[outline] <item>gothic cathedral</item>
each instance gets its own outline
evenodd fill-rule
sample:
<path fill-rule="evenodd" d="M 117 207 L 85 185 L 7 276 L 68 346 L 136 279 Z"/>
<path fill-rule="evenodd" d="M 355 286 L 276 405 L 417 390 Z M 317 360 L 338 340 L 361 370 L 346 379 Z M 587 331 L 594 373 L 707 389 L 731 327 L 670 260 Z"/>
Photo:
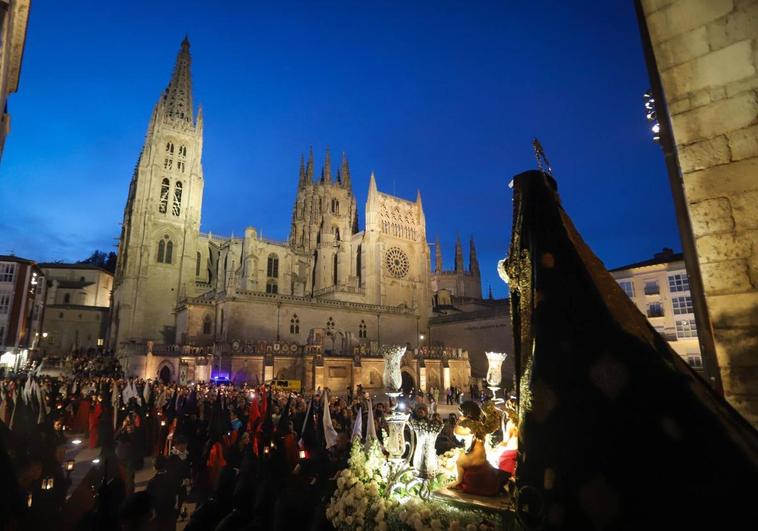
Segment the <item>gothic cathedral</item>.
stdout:
<path fill-rule="evenodd" d="M 215 372 L 239 379 L 266 379 L 289 376 L 338 388 L 345 382 L 355 382 L 360 356 L 376 354 L 379 345 L 392 343 L 417 348 L 433 311 L 436 284 L 450 284 L 442 275 L 439 258 L 433 274 L 420 193 L 411 201 L 380 192 L 374 174 L 370 176 L 364 228 L 359 228 L 357 207 L 348 160 L 343 153 L 335 176 L 328 149 L 320 173 L 315 176 L 313 152 L 301 159 L 288 241 L 266 240 L 251 226 L 238 238 L 200 232 L 204 178 L 202 166 L 203 130 L 202 108 L 193 114 L 190 47 L 186 37 L 181 46 L 171 80 L 154 108 L 129 189 L 120 236 L 109 342 L 112 349 L 125 357 L 130 373 L 149 376 L 161 368 L 147 367 L 144 352 L 192 354 L 170 368 L 175 373 L 185 370 L 184 380 L 201 379 L 201 360 L 193 354 L 211 354 Z M 366 375 L 357 378 L 371 388 L 381 370 L 367 367 Z M 479 271 L 472 266 L 473 289 L 481 299 Z M 324 363 L 332 355 L 337 361 Z"/>

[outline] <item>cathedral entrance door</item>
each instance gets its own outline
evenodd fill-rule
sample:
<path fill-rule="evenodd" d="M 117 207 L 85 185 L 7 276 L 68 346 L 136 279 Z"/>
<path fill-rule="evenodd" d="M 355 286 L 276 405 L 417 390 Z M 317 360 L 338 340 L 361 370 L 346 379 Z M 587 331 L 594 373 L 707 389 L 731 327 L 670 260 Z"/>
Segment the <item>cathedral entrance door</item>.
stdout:
<path fill-rule="evenodd" d="M 168 366 L 164 366 L 160 371 L 159 373 L 159 377 L 162 381 L 165 384 L 169 384 L 171 381 L 171 370 Z"/>

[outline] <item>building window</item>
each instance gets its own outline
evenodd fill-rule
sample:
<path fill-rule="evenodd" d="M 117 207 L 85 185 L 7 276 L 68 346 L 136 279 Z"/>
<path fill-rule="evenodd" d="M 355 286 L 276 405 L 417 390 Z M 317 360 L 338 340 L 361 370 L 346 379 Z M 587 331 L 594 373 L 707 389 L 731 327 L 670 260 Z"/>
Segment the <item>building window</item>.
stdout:
<path fill-rule="evenodd" d="M 182 173 L 184 173 L 185 167 L 185 163 L 182 161 L 177 161 L 177 170 Z"/>
<path fill-rule="evenodd" d="M 182 192 L 183 184 L 178 180 L 175 184 L 174 193 L 173 205 L 172 210 L 172 214 L 175 216 L 179 216 L 181 211 Z"/>
<path fill-rule="evenodd" d="M 339 201 L 336 199 L 332 199 L 331 202 L 331 212 L 334 214 L 339 214 Z"/>
<path fill-rule="evenodd" d="M 367 328 L 366 324 L 364 320 L 361 320 L 360 324 L 359 325 L 359 338 L 363 338 L 363 339 L 367 338 Z"/>
<path fill-rule="evenodd" d="M 359 244 L 357 248 L 356 259 L 356 274 L 358 281 L 358 287 L 361 287 L 362 283 L 362 248 Z"/>
<path fill-rule="evenodd" d="M 273 278 L 278 278 L 278 264 L 279 262 L 278 255 L 272 253 L 268 256 L 267 265 L 267 276 Z"/>
<path fill-rule="evenodd" d="M 700 355 L 689 354 L 687 357 L 687 361 L 690 366 L 694 369 L 701 369 L 703 368 L 702 359 Z"/>
<path fill-rule="evenodd" d="M 0 315 L 4 315 L 8 313 L 10 305 L 11 297 L 11 293 L 0 293 Z"/>
<path fill-rule="evenodd" d="M 647 305 L 647 317 L 662 317 L 664 314 L 663 305 L 659 302 L 654 302 L 656 303 L 651 303 Z"/>
<path fill-rule="evenodd" d="M 158 246 L 158 250 L 157 261 L 160 263 L 164 263 L 168 264 L 172 263 L 173 244 L 168 235 L 165 235 L 163 239 L 159 241 Z"/>
<path fill-rule="evenodd" d="M 6 263 L 4 264 L 0 264 L 0 282 L 13 282 L 15 274 L 15 263 Z"/>
<path fill-rule="evenodd" d="M 337 286 L 338 282 L 338 256 L 336 253 L 333 257 L 333 285 Z"/>
<path fill-rule="evenodd" d="M 673 312 L 677 315 L 693 313 L 694 312 L 692 298 L 689 296 L 683 296 L 679 297 L 675 297 L 672 299 L 673 305 Z"/>
<path fill-rule="evenodd" d="M 204 318 L 203 325 L 203 333 L 204 335 L 208 335 L 212 333 L 212 321 L 209 315 Z"/>
<path fill-rule="evenodd" d="M 66 293 L 65 295 L 64 293 L 64 304 L 69 304 L 70 302 L 70 294 Z"/>
<path fill-rule="evenodd" d="M 669 291 L 673 293 L 674 292 L 678 292 L 689 291 L 689 279 L 687 273 L 682 273 L 678 274 L 673 274 L 668 276 Z"/>
<path fill-rule="evenodd" d="M 64 317 L 64 313 L 62 312 L 60 312 L 58 317 L 60 318 L 58 319 L 63 319 Z"/>
<path fill-rule="evenodd" d="M 174 145 L 172 142 L 168 142 L 166 146 L 166 153 L 169 154 L 173 155 L 174 151 Z"/>
<path fill-rule="evenodd" d="M 645 282 L 644 291 L 645 295 L 652 295 L 659 294 L 660 290 L 659 285 L 657 280 L 651 280 Z"/>
<path fill-rule="evenodd" d="M 171 170 L 172 168 L 173 162 L 171 158 L 165 158 L 164 161 L 164 169 L 167 170 Z"/>
<path fill-rule="evenodd" d="M 299 320 L 298 315 L 294 314 L 290 322 L 290 334 L 294 335 L 299 334 Z"/>
<path fill-rule="evenodd" d="M 697 337 L 697 331 L 696 324 L 694 319 L 689 319 L 685 320 L 676 320 L 676 332 L 677 338 L 690 338 Z"/>
<path fill-rule="evenodd" d="M 630 280 L 623 280 L 618 282 L 619 285 L 629 298 L 632 299 L 634 298 L 634 283 Z"/>
<path fill-rule="evenodd" d="M 199 276 L 200 274 L 201 258 L 201 254 L 202 253 L 198 252 L 196 254 L 196 276 Z"/>
<path fill-rule="evenodd" d="M 164 178 L 162 181 L 160 194 L 159 207 L 159 212 L 165 214 L 167 211 L 167 207 L 170 187 L 170 183 L 168 178 Z"/>
<path fill-rule="evenodd" d="M 335 227 L 334 226 L 334 231 L 333 231 L 335 236 L 335 240 L 339 242 L 340 240 L 340 233 L 339 228 Z"/>
<path fill-rule="evenodd" d="M 187 149 L 186 146 L 182 145 L 179 147 L 178 154 L 180 158 L 185 158 L 187 153 Z"/>
<path fill-rule="evenodd" d="M 335 327 L 335 323 L 333 317 L 330 316 L 327 321 L 326 328 L 328 332 L 332 332 L 333 331 Z"/>
<path fill-rule="evenodd" d="M 275 280 L 269 279 L 266 284 L 266 293 L 270 293 L 274 294 L 278 293 L 278 288 L 277 281 Z"/>

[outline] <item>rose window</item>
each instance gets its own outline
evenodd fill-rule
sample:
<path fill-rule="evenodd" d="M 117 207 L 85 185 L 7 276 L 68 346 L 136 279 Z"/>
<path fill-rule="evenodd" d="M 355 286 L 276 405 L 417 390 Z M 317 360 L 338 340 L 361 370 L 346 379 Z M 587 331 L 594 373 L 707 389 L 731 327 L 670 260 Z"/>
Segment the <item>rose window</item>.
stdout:
<path fill-rule="evenodd" d="M 407 254 L 399 248 L 395 247 L 391 247 L 385 254 L 385 266 L 391 275 L 397 278 L 403 278 L 407 275 L 409 268 L 409 260 Z"/>

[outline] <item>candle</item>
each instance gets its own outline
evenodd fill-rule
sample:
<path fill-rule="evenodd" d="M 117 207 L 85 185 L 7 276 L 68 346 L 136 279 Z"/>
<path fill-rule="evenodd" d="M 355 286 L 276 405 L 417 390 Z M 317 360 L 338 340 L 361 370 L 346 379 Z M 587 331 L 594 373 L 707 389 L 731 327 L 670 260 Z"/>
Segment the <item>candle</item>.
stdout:
<path fill-rule="evenodd" d="M 32 505 L 32 495 L 31 493 L 27 495 L 27 507 L 31 507 Z"/>
<path fill-rule="evenodd" d="M 299 453 L 299 457 L 300 459 L 304 459 L 306 458 L 306 454 L 305 450 L 300 450 Z"/>
<path fill-rule="evenodd" d="M 67 471 L 71 471 L 74 469 L 75 461 L 73 460 L 69 460 L 65 461 L 65 470 Z"/>

